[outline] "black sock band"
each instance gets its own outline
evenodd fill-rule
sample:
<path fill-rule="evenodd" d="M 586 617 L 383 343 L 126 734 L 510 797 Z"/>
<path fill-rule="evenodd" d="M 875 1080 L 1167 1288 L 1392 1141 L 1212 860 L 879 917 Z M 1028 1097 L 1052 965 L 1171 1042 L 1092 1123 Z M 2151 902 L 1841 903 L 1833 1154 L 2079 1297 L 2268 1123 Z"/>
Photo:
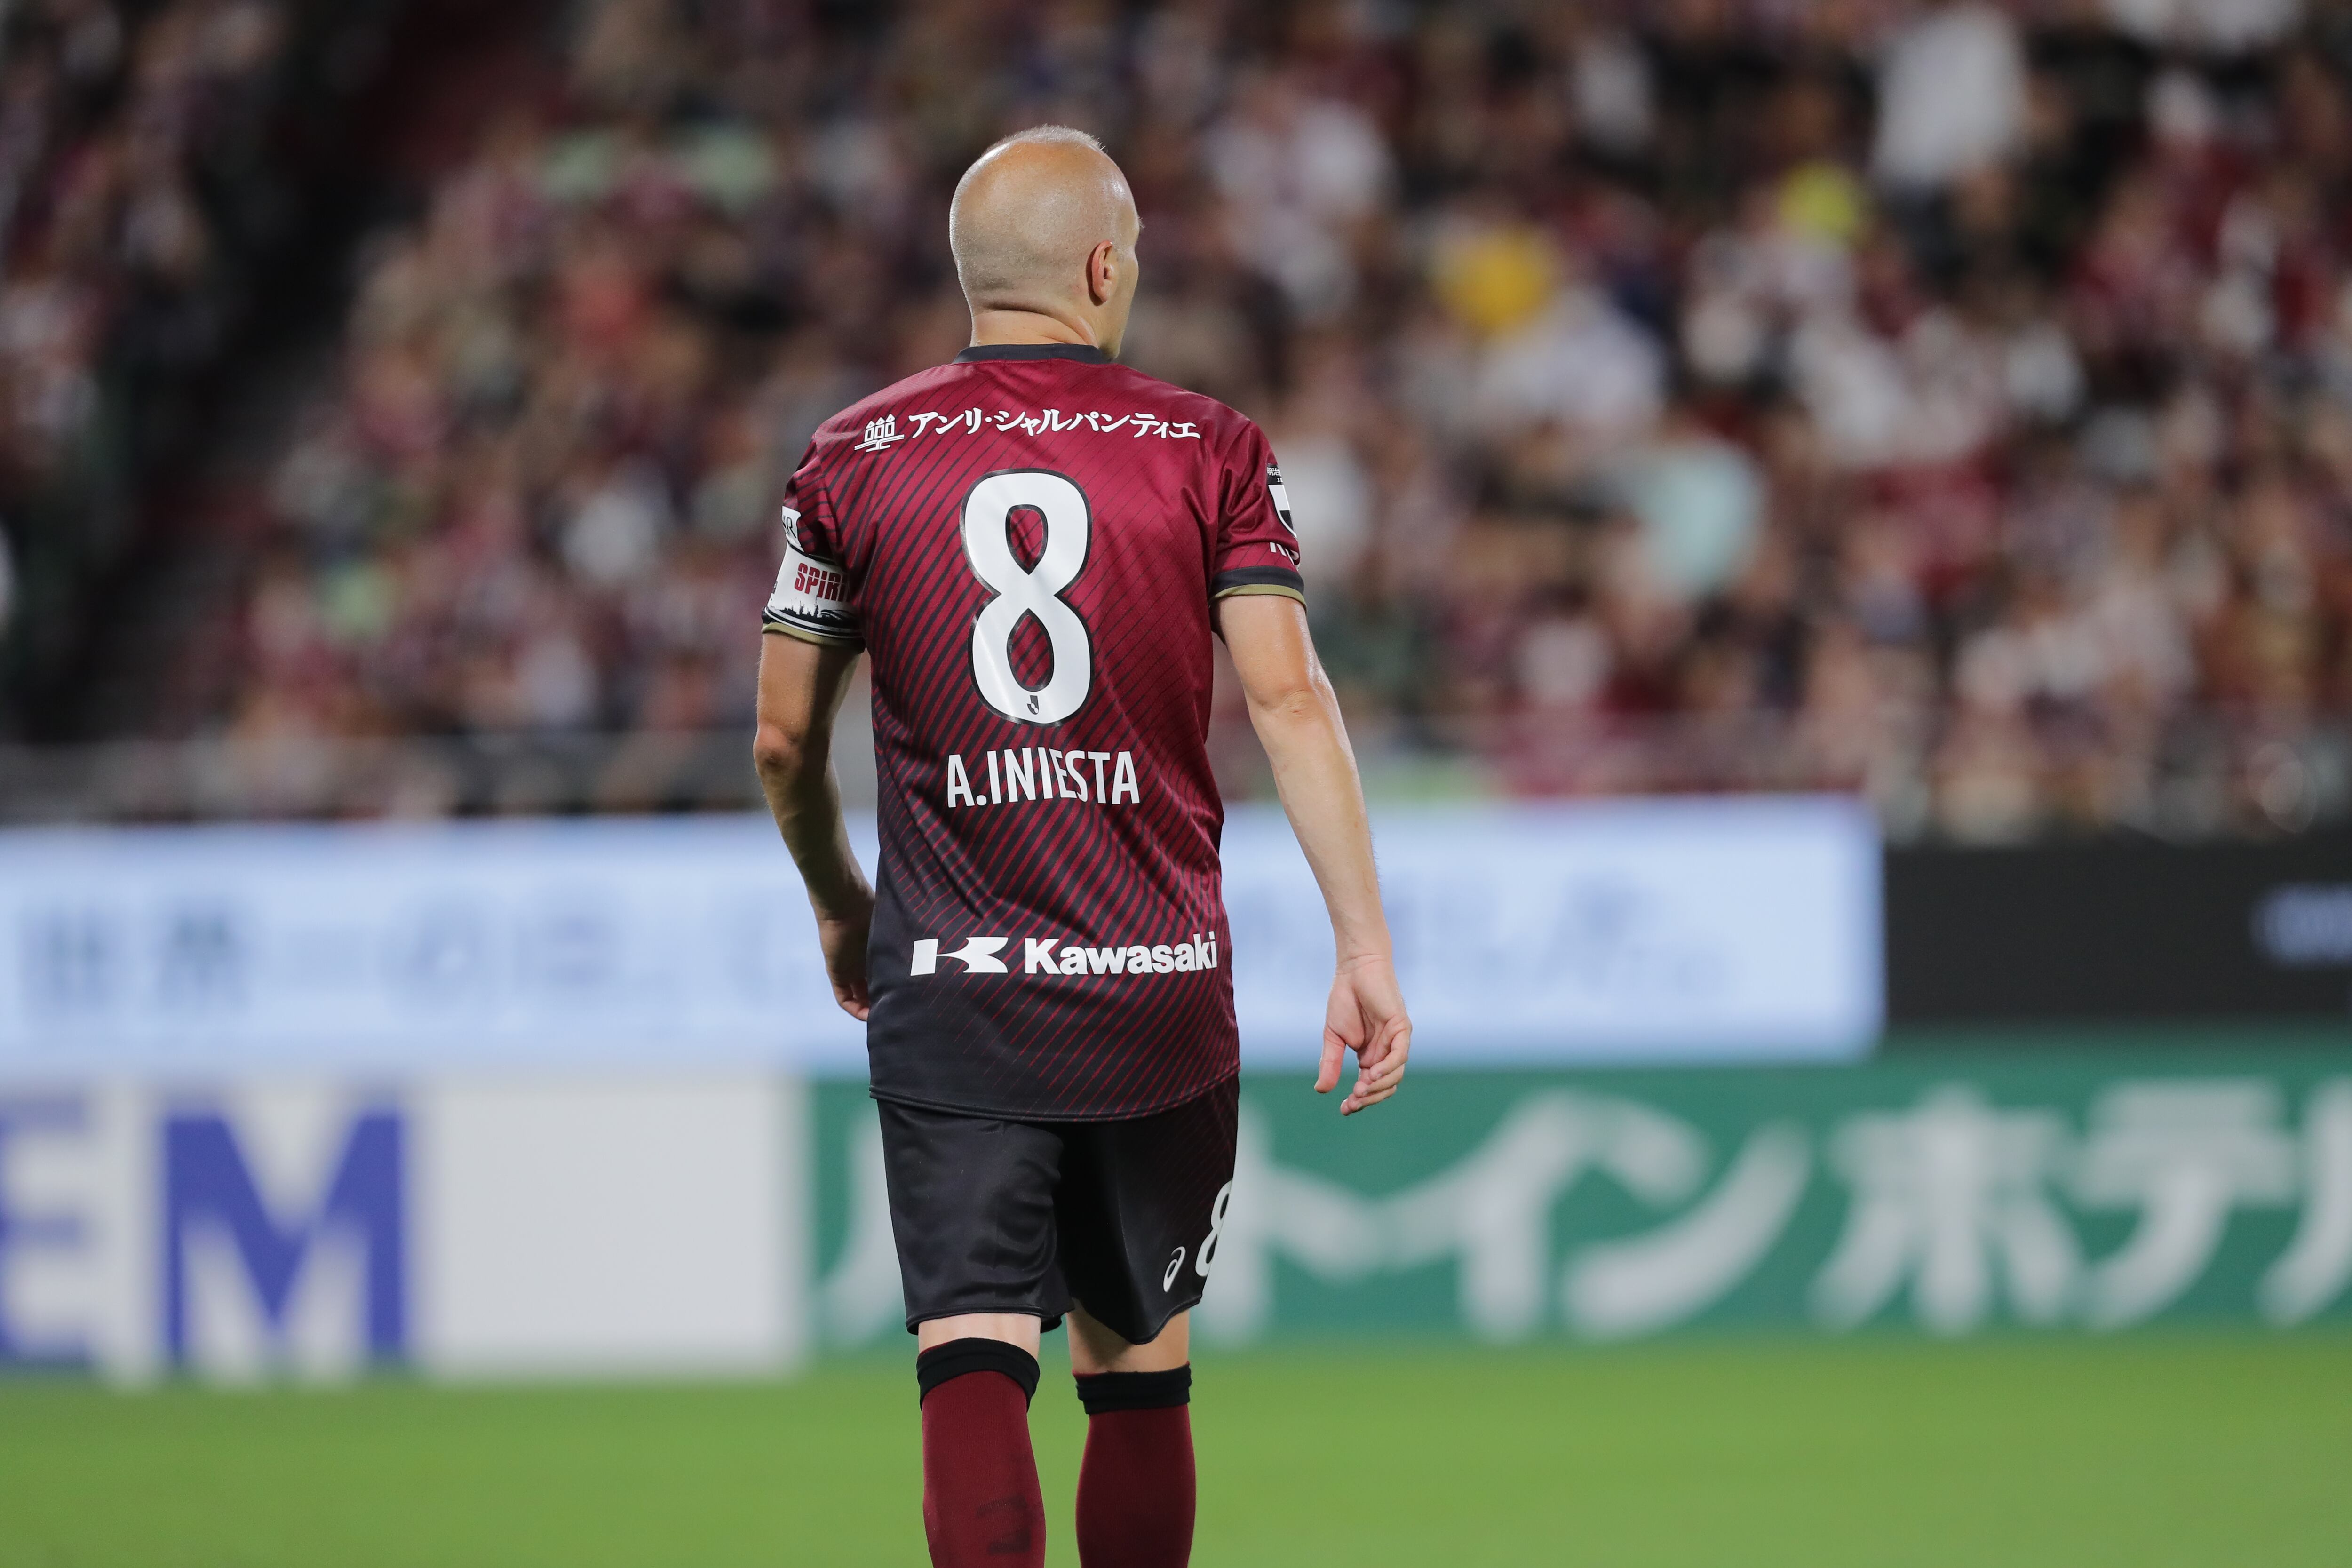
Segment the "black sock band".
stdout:
<path fill-rule="evenodd" d="M 1111 1412 L 1168 1408 L 1189 1405 L 1192 1373 L 1189 1364 L 1160 1372 L 1112 1373 L 1076 1376 L 1078 1397 L 1090 1416 Z"/>
<path fill-rule="evenodd" d="M 1024 1401 L 1033 1400 L 1040 1377 L 1039 1363 L 1034 1355 L 1008 1342 L 984 1338 L 964 1338 L 940 1344 L 919 1354 L 916 1370 L 919 1391 L 919 1403 L 941 1384 L 970 1373 L 998 1372 L 1010 1378 L 1023 1390 Z"/>

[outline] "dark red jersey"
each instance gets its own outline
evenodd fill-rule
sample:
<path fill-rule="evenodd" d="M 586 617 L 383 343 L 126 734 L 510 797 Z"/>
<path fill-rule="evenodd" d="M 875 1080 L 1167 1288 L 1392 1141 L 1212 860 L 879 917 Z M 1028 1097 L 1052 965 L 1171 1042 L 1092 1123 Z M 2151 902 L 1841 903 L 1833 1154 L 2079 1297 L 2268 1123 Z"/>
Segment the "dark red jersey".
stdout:
<path fill-rule="evenodd" d="M 784 563 L 764 618 L 769 631 L 864 646 L 871 657 L 880 838 L 868 1043 L 875 1094 L 887 1100 L 1029 1119 L 1098 1119 L 1145 1114 L 1202 1094 L 1236 1072 L 1239 1061 L 1218 855 L 1223 813 L 1204 746 L 1212 689 L 1212 601 L 1243 592 L 1300 595 L 1297 545 L 1270 445 L 1248 418 L 1075 346 L 977 348 L 859 403 L 820 427 L 787 493 Z"/>

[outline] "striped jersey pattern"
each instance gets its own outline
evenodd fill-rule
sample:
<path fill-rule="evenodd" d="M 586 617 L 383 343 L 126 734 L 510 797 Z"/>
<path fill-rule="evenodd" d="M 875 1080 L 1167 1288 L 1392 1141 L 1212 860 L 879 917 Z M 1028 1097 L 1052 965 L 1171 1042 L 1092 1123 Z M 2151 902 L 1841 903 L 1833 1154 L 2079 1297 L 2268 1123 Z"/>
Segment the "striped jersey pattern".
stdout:
<path fill-rule="evenodd" d="M 1101 1120 L 1149 1114 L 1208 1092 L 1239 1069 L 1219 859 L 1223 811 L 1206 751 L 1215 600 L 1242 593 L 1302 596 L 1297 542 L 1272 448 L 1256 425 L 1228 408 L 1070 345 L 976 348 L 848 408 L 818 430 L 784 498 L 784 557 L 764 621 L 770 632 L 864 647 L 871 661 L 881 852 L 869 959 L 872 1091 L 884 1100 L 1026 1120 Z"/>

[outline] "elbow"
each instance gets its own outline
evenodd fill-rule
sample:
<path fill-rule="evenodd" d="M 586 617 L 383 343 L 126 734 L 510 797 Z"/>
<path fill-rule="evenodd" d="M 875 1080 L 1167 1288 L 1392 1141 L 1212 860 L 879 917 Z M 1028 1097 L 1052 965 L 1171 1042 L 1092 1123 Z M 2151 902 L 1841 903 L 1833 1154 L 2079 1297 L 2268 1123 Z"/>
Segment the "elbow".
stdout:
<path fill-rule="evenodd" d="M 792 780 L 803 771 L 811 750 L 806 739 L 771 722 L 762 721 L 758 725 L 753 741 L 752 754 L 756 771 L 764 781 L 780 784 Z"/>
<path fill-rule="evenodd" d="M 1327 719 L 1331 712 L 1323 689 L 1315 682 L 1297 682 L 1253 695 L 1251 706 L 1260 722 L 1288 726 Z"/>

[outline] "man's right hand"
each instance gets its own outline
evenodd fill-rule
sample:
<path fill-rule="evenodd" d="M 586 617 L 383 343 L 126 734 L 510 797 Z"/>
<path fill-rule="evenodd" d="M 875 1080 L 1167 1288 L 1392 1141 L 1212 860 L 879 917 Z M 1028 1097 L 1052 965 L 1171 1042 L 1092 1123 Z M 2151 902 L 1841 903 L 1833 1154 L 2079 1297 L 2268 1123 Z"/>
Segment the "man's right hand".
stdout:
<path fill-rule="evenodd" d="M 819 914 L 816 921 L 829 980 L 839 1006 L 858 1021 L 866 1022 L 871 1009 L 867 973 L 867 946 L 874 905 L 872 893 L 860 889 L 862 896 L 853 907 L 836 915 Z"/>
<path fill-rule="evenodd" d="M 1369 954 L 1339 963 L 1328 1005 L 1320 1066 L 1315 1087 L 1318 1093 L 1328 1093 L 1339 1082 L 1344 1051 L 1357 1054 L 1360 1074 L 1339 1109 L 1344 1117 L 1390 1098 L 1399 1088 L 1409 1054 L 1412 1027 L 1390 958 Z"/>

